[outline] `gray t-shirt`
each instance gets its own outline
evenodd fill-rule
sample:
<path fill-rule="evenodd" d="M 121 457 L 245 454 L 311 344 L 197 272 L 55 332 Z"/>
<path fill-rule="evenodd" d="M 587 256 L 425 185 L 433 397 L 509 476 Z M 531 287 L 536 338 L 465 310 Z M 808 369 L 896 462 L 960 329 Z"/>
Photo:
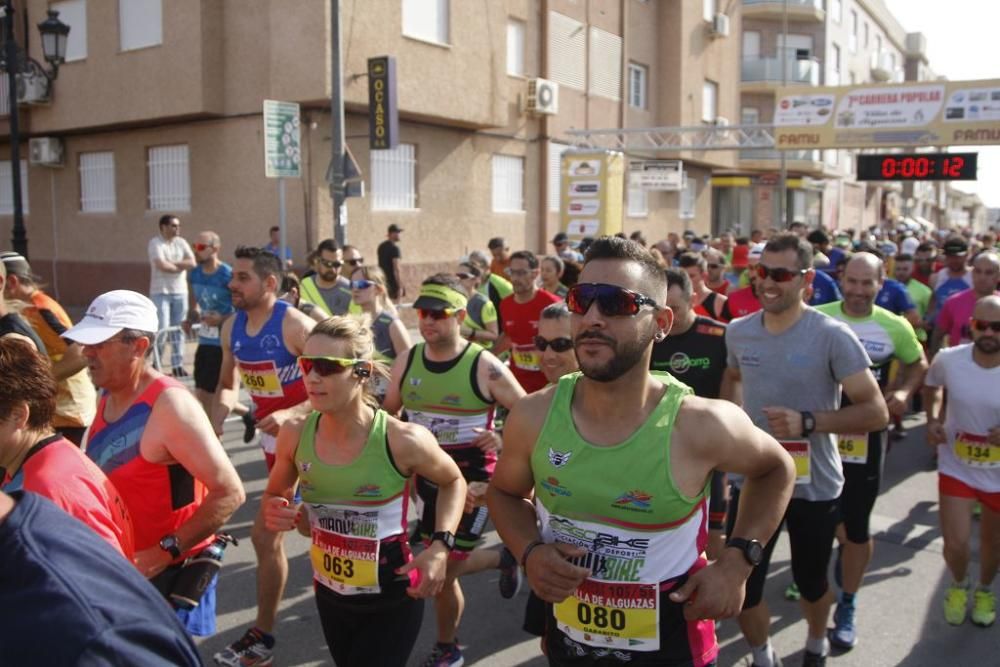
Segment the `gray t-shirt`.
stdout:
<path fill-rule="evenodd" d="M 778 335 L 771 334 L 764 328 L 762 311 L 734 320 L 727 329 L 728 365 L 739 370 L 742 376 L 744 409 L 758 428 L 769 431 L 763 407 L 783 407 L 801 411 L 832 411 L 840 408 L 841 380 L 869 368 L 871 363 L 864 347 L 847 325 L 807 307 L 805 313 L 792 327 Z M 813 501 L 833 500 L 839 497 L 844 481 L 842 465 L 835 434 L 813 433 L 810 437 L 810 483 L 796 485 L 793 497 Z"/>

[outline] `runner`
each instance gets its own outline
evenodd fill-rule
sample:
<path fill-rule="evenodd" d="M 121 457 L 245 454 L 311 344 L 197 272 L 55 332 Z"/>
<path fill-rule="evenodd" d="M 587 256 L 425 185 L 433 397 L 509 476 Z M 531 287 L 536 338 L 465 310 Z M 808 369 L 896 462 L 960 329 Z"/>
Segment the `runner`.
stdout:
<path fill-rule="evenodd" d="M 0 339 L 0 385 L 0 421 L 4 422 L 0 435 L 0 467 L 8 472 L 1 488 L 6 493 L 24 490 L 45 496 L 65 511 L 87 525 L 100 537 L 130 561 L 134 555 L 133 532 L 131 519 L 118 491 L 99 468 L 73 443 L 56 433 L 51 425 L 56 406 L 57 386 L 51 374 L 48 360 L 22 340 L 7 337 Z"/>
<path fill-rule="evenodd" d="M 930 320 L 932 325 L 936 325 L 936 319 L 945 302 L 952 295 L 972 287 L 972 280 L 966 262 L 968 255 L 968 244 L 961 235 L 953 235 L 947 239 L 943 245 L 944 261 L 945 266 L 933 275 L 929 285 L 933 291 L 930 309 Z M 931 348 L 932 356 L 936 349 L 932 343 Z"/>
<path fill-rule="evenodd" d="M 515 292 L 501 301 L 499 312 L 502 323 L 502 333 L 494 349 L 499 352 L 511 350 L 511 370 L 525 392 L 533 392 L 544 386 L 546 381 L 540 367 L 540 356 L 533 339 L 538 334 L 538 322 L 540 313 L 547 305 L 560 301 L 559 297 L 539 288 L 537 284 L 540 271 L 538 258 L 529 251 L 517 251 L 510 256 L 509 274 Z"/>
<path fill-rule="evenodd" d="M 727 355 L 725 341 L 726 325 L 706 317 L 696 315 L 692 305 L 692 287 L 688 273 L 679 269 L 667 269 L 665 273 L 667 282 L 667 295 L 666 304 L 674 313 L 673 325 L 664 340 L 654 342 L 649 370 L 667 372 L 690 387 L 696 396 L 713 399 L 721 398 L 739 404 L 739 398 L 734 396 L 734 385 L 725 373 Z M 725 473 L 714 471 L 712 477 L 711 492 L 709 498 L 709 541 L 707 547 L 707 557 L 713 561 L 720 556 L 725 545 L 725 522 L 728 506 L 728 482 Z"/>
<path fill-rule="evenodd" d="M 563 258 L 553 255 L 543 257 L 540 261 L 540 269 L 541 287 L 547 291 L 561 298 L 565 298 L 568 288 L 561 282 L 565 269 L 565 264 Z"/>
<path fill-rule="evenodd" d="M 27 341 L 38 350 L 45 350 L 44 344 L 29 324 L 18 314 L 10 309 L 2 296 L 6 291 L 6 275 L 5 262 L 0 261 L 0 338 L 9 336 Z"/>
<path fill-rule="evenodd" d="M 95 418 L 85 436 L 84 451 L 104 471 L 121 496 L 134 524 L 135 566 L 168 599 L 188 557 L 197 555 L 214 540 L 215 534 L 246 498 L 239 478 L 219 440 L 213 435 L 207 415 L 184 385 L 152 368 L 149 360 L 158 325 L 157 310 L 152 300 L 133 291 L 117 290 L 100 295 L 90 305 L 83 319 L 63 335 L 83 345 L 92 381 L 102 390 Z M 218 577 L 213 577 L 194 609 L 176 608 L 177 615 L 190 633 L 204 637 L 215 633 L 215 589 Z"/>
<path fill-rule="evenodd" d="M 321 322 L 331 316 L 322 307 L 300 299 L 300 279 L 293 273 L 284 273 L 279 291 L 279 299 L 286 302 L 295 307 L 308 316 L 317 322 Z"/>
<path fill-rule="evenodd" d="M 306 390 L 296 362 L 315 321 L 276 297 L 282 274 L 281 263 L 277 256 L 253 247 L 240 246 L 236 250 L 230 289 L 237 314 L 224 323 L 221 332 L 223 359 L 219 383 L 213 403 L 213 427 L 221 438 L 224 421 L 235 401 L 240 375 L 244 386 L 253 401 L 257 428 L 262 432 L 260 442 L 268 469 L 273 465 L 277 431 L 286 420 L 308 413 Z M 255 518 L 251 536 L 257 560 L 257 614 L 255 624 L 239 639 L 213 657 L 216 663 L 233 667 L 271 664 L 275 640 L 273 633 L 278 609 L 288 576 L 288 565 L 283 544 L 283 533 L 267 530 L 263 522 L 263 513 L 259 511 Z"/>
<path fill-rule="evenodd" d="M 997 388 L 1000 384 L 1000 296 L 982 297 L 976 304 L 971 325 L 972 342 L 942 350 L 936 356 L 925 379 L 924 400 L 928 420 L 927 441 L 938 450 L 940 520 L 944 544 L 944 558 L 952 578 L 943 600 L 945 620 L 952 625 L 962 625 L 967 613 L 968 603 L 971 518 L 973 503 L 982 503 L 980 522 L 980 582 L 975 591 L 971 618 L 974 624 L 987 627 L 995 623 L 997 598 L 991 588 L 1000 558 L 1000 396 Z M 947 390 L 947 411 L 942 424 L 942 389 Z"/>
<path fill-rule="evenodd" d="M 491 349 L 499 335 L 498 317 L 496 306 L 480 290 L 482 283 L 482 271 L 470 261 L 459 264 L 456 274 L 465 292 L 470 295 L 467 305 L 467 315 L 462 327 L 461 335 L 468 340 L 476 342 L 486 349 Z"/>
<path fill-rule="evenodd" d="M 705 278 L 707 271 L 707 261 L 701 253 L 690 252 L 682 254 L 677 265 L 688 274 L 692 287 L 692 301 L 694 312 L 699 315 L 721 322 L 728 322 L 731 318 L 727 305 L 727 297 L 711 290 L 705 283 Z"/>
<path fill-rule="evenodd" d="M 662 270 L 648 252 L 636 243 L 614 237 L 600 237 L 590 246 L 580 280 L 567 294 L 574 342 L 581 370 L 518 402 L 507 421 L 504 451 L 489 493 L 489 503 L 499 534 L 524 567 L 533 590 L 547 605 L 545 646 L 549 665 L 714 665 L 718 650 L 711 619 L 737 614 L 743 599 L 743 583 L 760 556 L 760 542 L 775 529 L 791 492 L 794 474 L 791 460 L 772 438 L 755 428 L 735 405 L 691 396 L 691 391 L 668 375 L 648 373 L 652 343 L 672 326 L 671 310 L 661 305 L 667 295 Z M 711 565 L 703 558 L 709 478 L 715 467 L 748 475 L 746 509 L 741 515 L 729 549 Z"/>
<path fill-rule="evenodd" d="M 538 326 L 538 333 L 534 342 L 536 347 L 541 353 L 541 368 L 549 385 L 553 384 L 564 375 L 575 372 L 579 369 L 571 338 L 569 312 L 565 302 L 556 302 L 542 310 Z"/>
<path fill-rule="evenodd" d="M 765 244 L 759 242 L 750 249 L 747 259 L 747 269 L 744 273 L 747 282 L 745 286 L 729 293 L 727 300 L 727 304 L 733 319 L 745 316 L 761 310 L 761 305 L 756 292 L 758 281 L 756 267 L 760 260 Z"/>
<path fill-rule="evenodd" d="M 340 274 L 344 263 L 342 256 L 342 251 L 334 239 L 330 238 L 320 242 L 316 249 L 313 262 L 314 274 L 302 278 L 300 282 L 300 300 L 320 306 L 333 315 L 343 315 L 348 312 L 351 301 L 350 282 Z"/>
<path fill-rule="evenodd" d="M 931 289 L 915 278 L 913 255 L 902 253 L 895 258 L 894 269 L 894 278 L 903 285 L 907 290 L 917 309 L 917 313 L 920 319 L 920 324 L 914 326 L 917 337 L 922 344 L 926 344 L 927 338 L 926 319 L 932 293 Z"/>
<path fill-rule="evenodd" d="M 388 297 L 385 275 L 377 266 L 369 265 L 353 269 L 351 275 L 352 299 L 369 319 L 375 346 L 375 358 L 380 361 L 389 362 L 408 351 L 412 344 L 407 330 L 400 319 L 395 308 Z"/>
<path fill-rule="evenodd" d="M 884 280 L 884 265 L 878 257 L 865 251 L 853 255 L 846 265 L 843 280 L 844 301 L 819 306 L 817 310 L 843 322 L 852 329 L 862 343 L 872 362 L 872 371 L 884 395 L 891 417 L 902 419 L 911 397 L 919 387 L 927 366 L 922 349 L 909 322 L 874 303 Z M 855 622 L 856 596 L 874 548 L 869 529 L 870 516 L 879 492 L 887 445 L 887 431 L 841 433 L 837 438 L 844 471 L 844 484 L 839 503 L 841 526 L 838 530 L 840 545 L 837 572 L 841 572 L 841 592 L 834 614 L 834 628 L 830 634 L 830 642 L 839 648 L 850 649 L 858 643 Z M 896 359 L 901 365 L 896 381 L 890 386 L 890 366 Z M 850 403 L 845 396 L 841 404 Z"/>
<path fill-rule="evenodd" d="M 384 403 L 385 410 L 392 415 L 404 406 L 409 421 L 427 427 L 447 453 L 455 460 L 469 486 L 463 514 L 456 537 L 456 545 L 449 558 L 447 579 L 441 593 L 436 596 L 437 644 L 423 665 L 432 667 L 462 664 L 463 659 L 456 635 L 464 608 L 464 599 L 458 577 L 489 569 L 500 569 L 499 587 L 502 597 L 512 598 L 516 593 L 521 581 L 517 563 L 507 551 L 476 549 L 489 517 L 484 505 L 486 486 L 492 475 L 500 442 L 494 431 L 493 416 L 496 403 L 509 409 L 524 393 L 511 372 L 489 352 L 460 338 L 459 331 L 466 314 L 466 298 L 456 277 L 449 274 L 437 274 L 425 280 L 414 304 L 420 318 L 420 332 L 425 342 L 414 346 L 408 355 L 399 357 L 393 365 L 389 390 Z M 435 524 L 436 486 L 418 478 L 417 491 L 424 504 L 419 533 L 427 540 L 432 536 Z"/>
<path fill-rule="evenodd" d="M 704 280 L 705 284 L 710 290 L 723 296 L 727 295 L 730 288 L 730 282 L 724 275 L 727 265 L 727 261 L 725 255 L 719 250 L 713 248 L 705 251 L 704 254 L 706 261 L 706 272 Z"/>
<path fill-rule="evenodd" d="M 52 363 L 52 372 L 57 382 L 56 409 L 52 423 L 57 432 L 75 444 L 80 445 L 87 426 L 92 422 L 95 413 L 96 393 L 86 371 L 86 361 L 82 353 L 82 346 L 65 340 L 61 335 L 72 326 L 72 321 L 60 304 L 40 289 L 38 277 L 34 275 L 29 264 L 25 258 L 15 252 L 5 252 L 0 255 L 7 274 L 3 292 L 4 298 L 21 301 L 28 305 L 20 312 L 45 346 L 39 349 L 47 353 Z"/>
<path fill-rule="evenodd" d="M 326 642 L 337 666 L 405 665 L 421 627 L 424 597 L 433 597 L 444 584 L 448 551 L 452 548 L 467 488 L 458 468 L 425 428 L 399 421 L 380 410 L 370 382 L 376 376 L 386 376 L 385 366 L 373 360 L 372 333 L 353 319 L 334 317 L 314 327 L 299 360 L 314 413 L 286 422 L 279 431 L 277 456 L 262 503 L 268 530 L 292 531 L 300 514 L 299 530 L 312 537 L 311 558 L 314 573 L 316 602 Z M 413 559 L 406 533 L 411 480 L 416 474 L 439 489 L 432 544 Z M 297 484 L 301 484 L 305 515 L 294 496 Z"/>
<path fill-rule="evenodd" d="M 930 348 L 933 353 L 940 349 L 947 335 L 947 346 L 953 346 L 971 342 L 970 322 L 975 304 L 983 297 L 1000 292 L 1000 255 L 992 251 L 980 253 L 972 262 L 972 286 L 949 297 L 940 309 L 931 338 Z"/>
<path fill-rule="evenodd" d="M 491 264 L 489 259 L 483 251 L 475 250 L 469 254 L 468 261 L 478 268 L 481 273 L 481 284 L 479 288 L 480 293 L 484 294 L 493 304 L 498 313 L 501 301 L 506 297 L 513 293 L 513 286 L 504 276 L 493 273 L 490 269 Z M 503 333 L 503 323 L 498 318 L 498 332 Z"/>
<path fill-rule="evenodd" d="M 801 607 L 809 628 L 803 664 L 808 667 L 825 665 L 829 649 L 826 633 L 833 596 L 828 587 L 827 570 L 838 519 L 837 504 L 844 482 L 843 470 L 834 433 L 881 431 L 887 424 L 888 413 L 863 346 L 847 326 L 803 304 L 816 272 L 812 267 L 812 247 L 793 232 L 772 236 L 756 269 L 758 277 L 757 290 L 764 310 L 729 324 L 726 337 L 728 352 L 727 372 L 735 380 L 742 379 L 744 409 L 757 425 L 768 430 L 796 459 L 796 489 L 785 516 L 788 527 L 793 578 L 801 594 Z M 760 566 L 755 569 L 747 584 L 747 598 L 738 622 L 751 649 L 753 665 L 767 667 L 779 663 L 769 641 L 770 612 L 762 597 L 770 559 L 779 531 L 769 538 Z M 740 491 L 735 489 L 730 505 L 740 508 Z M 853 405 L 840 407 L 841 390 L 849 397 Z"/>

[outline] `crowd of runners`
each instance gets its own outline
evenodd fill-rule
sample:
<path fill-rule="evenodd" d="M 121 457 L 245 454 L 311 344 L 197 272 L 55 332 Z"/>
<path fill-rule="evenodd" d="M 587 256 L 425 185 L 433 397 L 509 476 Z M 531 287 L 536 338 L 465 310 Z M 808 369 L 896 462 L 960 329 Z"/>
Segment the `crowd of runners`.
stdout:
<path fill-rule="evenodd" d="M 784 595 L 799 600 L 807 629 L 803 666 L 826 665 L 832 646 L 849 651 L 867 640 L 855 620 L 873 547 L 870 520 L 892 441 L 904 437 L 903 416 L 924 410 L 938 466 L 940 525 L 950 580 L 940 607 L 948 624 L 994 625 L 997 603 L 992 587 L 1000 557 L 1000 273 L 996 236 L 899 230 L 758 230 L 749 238 L 674 233 L 650 245 L 639 233 L 574 241 L 560 232 L 544 257 L 496 238 L 405 292 L 394 224 L 371 263 L 360 248 L 323 240 L 299 276 L 274 247 L 224 249 L 218 234 L 203 230 L 188 247 L 176 217 L 166 216 L 151 246 L 154 299 L 126 289 L 99 294 L 75 325 L 19 254 L 0 253 L 0 469 L 0 549 L 21 590 L 3 641 L 4 656 L 19 664 L 202 664 L 190 637 L 215 634 L 218 573 L 230 541 L 225 524 L 246 499 L 242 481 L 220 441 L 229 414 L 239 414 L 244 442 L 258 441 L 269 473 L 250 536 L 256 560 L 256 619 L 242 636 L 212 657 L 219 666 L 265 666 L 281 660 L 279 609 L 290 574 L 283 536 L 293 529 L 307 536 L 322 641 L 339 667 L 407 664 L 431 599 L 437 637 L 421 663 L 430 667 L 462 666 L 461 627 L 485 619 L 464 619 L 463 576 L 495 569 L 500 599 L 511 600 L 529 583 L 524 625 L 552 665 L 716 665 L 715 620 L 735 616 L 755 667 L 782 664 L 770 641 L 771 616 L 764 598 L 770 559 L 782 526 L 788 531 L 793 582 Z M 31 609 L 74 628 L 58 645 L 31 623 Z M 181 278 L 189 295 L 178 314 L 158 288 Z M 978 522 L 980 572 L 969 573 L 971 532 Z M 192 368 L 185 366 L 184 331 L 197 342 Z M 503 541 L 499 549 L 481 546 L 491 523 Z"/>

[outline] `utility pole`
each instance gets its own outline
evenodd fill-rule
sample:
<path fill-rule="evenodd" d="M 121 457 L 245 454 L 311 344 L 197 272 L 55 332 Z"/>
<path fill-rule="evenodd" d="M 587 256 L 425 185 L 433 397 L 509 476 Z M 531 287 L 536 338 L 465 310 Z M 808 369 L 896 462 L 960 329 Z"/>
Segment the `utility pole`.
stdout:
<path fill-rule="evenodd" d="M 331 23 L 330 27 L 331 39 L 331 146 L 332 150 L 331 161 L 327 176 L 333 207 L 334 237 L 341 248 L 346 242 L 345 220 L 343 220 L 343 207 L 346 200 L 345 181 L 345 142 L 342 62 L 341 45 L 340 0 L 330 0 Z"/>
<path fill-rule="evenodd" d="M 779 229 L 787 228 L 789 224 L 787 217 L 787 175 L 786 152 L 780 150 L 779 202 L 779 216 L 780 222 Z M 782 45 L 781 62 L 782 86 L 787 88 L 787 74 L 789 49 L 788 44 L 788 0 L 783 0 L 782 31 Z"/>
<path fill-rule="evenodd" d="M 12 249 L 28 259 L 28 241 L 23 216 L 23 205 L 21 195 L 20 150 L 19 115 L 17 91 L 17 75 L 20 70 L 18 48 L 14 36 L 14 12 L 11 0 L 6 0 L 0 9 L 3 13 L 4 49 L 4 59 L 7 77 L 9 117 L 10 160 L 13 212 Z"/>

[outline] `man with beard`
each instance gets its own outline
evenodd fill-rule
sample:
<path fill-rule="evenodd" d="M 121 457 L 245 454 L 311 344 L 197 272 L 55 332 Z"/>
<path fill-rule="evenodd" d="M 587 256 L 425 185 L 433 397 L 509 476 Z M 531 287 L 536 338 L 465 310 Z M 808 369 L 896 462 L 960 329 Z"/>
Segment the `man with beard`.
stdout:
<path fill-rule="evenodd" d="M 465 605 L 459 577 L 492 568 L 500 570 L 500 593 L 505 598 L 514 597 L 520 584 L 517 562 L 508 551 L 476 549 L 487 521 L 484 494 L 495 465 L 499 439 L 494 432 L 494 410 L 497 403 L 509 409 L 524 393 L 514 376 L 492 353 L 460 336 L 461 326 L 467 314 L 467 297 L 457 277 L 451 274 L 436 274 L 426 279 L 414 304 L 419 316 L 419 329 L 424 342 L 414 345 L 408 354 L 398 357 L 392 367 L 391 382 L 382 407 L 391 415 L 405 407 L 409 421 L 427 427 L 458 466 L 469 486 L 465 507 L 457 532 L 451 539 L 446 583 L 435 599 L 437 627 L 437 644 L 424 664 L 436 667 L 462 664 L 463 658 L 456 636 Z M 417 491 L 424 504 L 419 530 L 428 545 L 435 537 L 437 487 L 427 480 L 418 479 Z"/>
<path fill-rule="evenodd" d="M 300 282 L 300 300 L 321 307 L 332 315 L 346 315 L 350 309 L 352 294 L 349 280 L 340 273 L 344 263 L 341 249 L 333 238 L 321 241 L 316 250 L 313 261 L 314 274 L 304 277 Z"/>
<path fill-rule="evenodd" d="M 548 604 L 545 646 L 550 665 L 604 665 L 610 653 L 631 665 L 711 664 L 719 653 L 711 619 L 737 614 L 743 599 L 743 584 L 763 552 L 761 542 L 776 529 L 795 478 L 792 461 L 773 438 L 755 428 L 734 404 L 692 396 L 689 389 L 668 375 L 653 375 L 648 370 L 653 342 L 667 334 L 672 322 L 662 270 L 645 248 L 627 240 L 603 236 L 591 245 L 578 283 L 568 292 L 572 334 L 581 371 L 519 401 L 506 421 L 503 452 L 489 494 L 489 505 L 500 536 L 520 561 L 535 593 Z M 746 503 L 725 553 L 709 565 L 704 558 L 708 482 L 714 468 L 746 474 Z"/>
<path fill-rule="evenodd" d="M 978 500 L 982 505 L 980 524 L 980 583 L 975 591 L 971 618 L 974 624 L 987 627 L 994 623 L 996 615 L 996 597 L 991 587 L 1000 559 L 1000 426 L 1000 360 L 1000 295 L 982 297 L 976 304 L 971 322 L 972 343 L 941 350 L 933 361 L 925 379 L 924 400 L 928 420 L 927 441 L 938 449 L 940 521 L 944 544 L 944 559 L 953 579 L 944 596 L 944 614 L 948 624 L 961 625 L 967 613 L 969 583 L 967 573 L 969 563 L 972 506 Z M 942 389 L 947 390 L 947 411 L 943 409 Z M 942 424 L 942 411 L 947 413 Z"/>
<path fill-rule="evenodd" d="M 830 650 L 826 632 L 833 597 L 828 585 L 827 571 L 838 518 L 837 501 L 845 481 L 835 433 L 868 432 L 885 429 L 889 413 L 870 368 L 870 359 L 856 336 L 845 324 L 821 314 L 803 302 L 816 273 L 813 267 L 811 245 L 794 233 L 783 233 L 770 238 L 759 263 L 757 292 L 764 310 L 730 324 L 727 330 L 728 372 L 734 380 L 743 379 L 743 407 L 756 425 L 769 431 L 796 460 L 796 488 L 784 518 L 788 525 L 793 579 L 802 595 L 801 606 L 809 628 L 803 666 L 822 667 Z M 770 614 L 762 595 L 770 557 L 780 531 L 775 531 L 768 541 L 761 565 L 755 569 L 747 584 L 747 601 L 738 621 L 752 651 L 752 662 L 759 667 L 770 667 L 778 662 L 769 641 Z M 742 511 L 741 491 L 734 491 L 731 503 Z M 852 401 L 850 406 L 840 406 L 841 391 Z"/>
<path fill-rule="evenodd" d="M 236 314 L 225 321 L 221 329 L 222 363 L 212 411 L 215 432 L 221 437 L 225 419 L 235 404 L 240 377 L 255 406 L 256 427 L 262 432 L 260 442 L 268 469 L 273 465 L 277 434 L 281 425 L 293 417 L 307 413 L 310 409 L 302 376 L 296 361 L 316 321 L 277 297 L 283 271 L 280 258 L 256 247 L 241 246 L 236 249 L 232 277 L 229 286 Z M 283 545 L 283 534 L 265 529 L 262 512 L 258 512 L 251 534 L 257 561 L 257 615 L 255 625 L 238 640 L 214 656 L 215 663 L 232 667 L 272 664 L 274 640 L 273 633 L 278 608 L 288 576 L 288 564 Z"/>
<path fill-rule="evenodd" d="M 922 349 L 908 321 L 875 303 L 886 274 L 881 258 L 867 252 L 858 252 L 847 261 L 842 282 L 844 300 L 819 306 L 818 310 L 847 324 L 862 342 L 872 362 L 872 370 L 884 394 L 891 417 L 901 420 L 911 397 L 919 387 L 927 366 Z M 839 558 L 842 590 L 834 615 L 835 628 L 830 635 L 831 643 L 842 649 L 852 649 L 857 641 L 855 622 L 855 599 L 874 548 L 869 529 L 870 516 L 879 492 L 886 452 L 887 430 L 864 433 L 855 431 L 838 435 L 838 445 L 843 465 L 845 482 L 839 501 L 842 528 L 837 531 L 841 545 Z M 898 362 L 900 370 L 893 386 L 889 385 L 890 367 L 894 360 Z"/>

